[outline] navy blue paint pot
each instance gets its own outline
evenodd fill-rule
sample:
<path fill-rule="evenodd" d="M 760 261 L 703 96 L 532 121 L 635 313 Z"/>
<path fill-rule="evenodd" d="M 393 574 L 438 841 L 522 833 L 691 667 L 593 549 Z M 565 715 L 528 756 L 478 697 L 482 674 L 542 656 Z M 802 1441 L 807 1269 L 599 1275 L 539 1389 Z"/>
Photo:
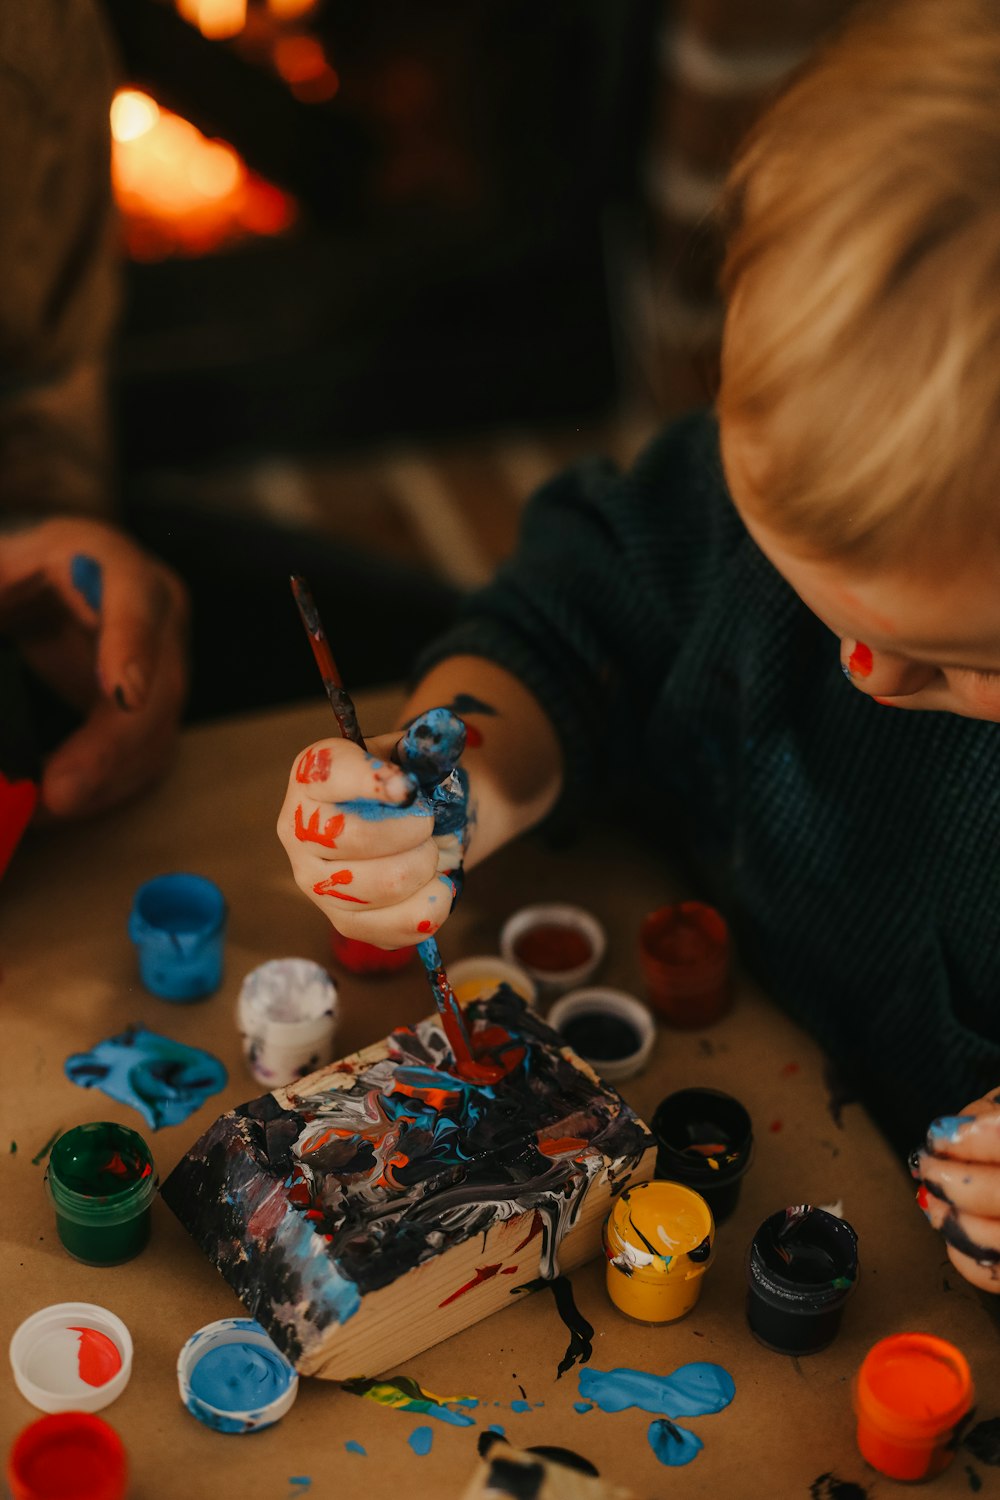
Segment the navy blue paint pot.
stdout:
<path fill-rule="evenodd" d="M 751 1162 L 753 1150 L 752 1122 L 747 1110 L 734 1098 L 720 1091 L 708 1088 L 690 1088 L 673 1093 L 662 1100 L 652 1115 L 651 1128 L 657 1143 L 656 1178 L 681 1182 L 700 1194 L 710 1206 L 717 1225 L 726 1219 L 736 1207 L 743 1177 Z"/>
<path fill-rule="evenodd" d="M 154 995 L 175 1002 L 187 1002 L 207 996 L 220 988 L 223 971 L 223 956 L 227 909 L 222 892 L 211 880 L 191 873 L 170 873 L 152 879 L 136 889 L 128 924 L 129 936 L 136 947 L 142 984 Z"/>
<path fill-rule="evenodd" d="M 859 1274 L 856 1233 L 849 1223 L 820 1208 L 802 1205 L 781 1209 L 767 1218 L 753 1237 L 746 1259 L 747 1317 L 751 1331 L 764 1346 L 781 1353 L 796 1355 L 815 1353 L 831 1343 L 838 1332 L 845 1302 L 855 1286 Z"/>

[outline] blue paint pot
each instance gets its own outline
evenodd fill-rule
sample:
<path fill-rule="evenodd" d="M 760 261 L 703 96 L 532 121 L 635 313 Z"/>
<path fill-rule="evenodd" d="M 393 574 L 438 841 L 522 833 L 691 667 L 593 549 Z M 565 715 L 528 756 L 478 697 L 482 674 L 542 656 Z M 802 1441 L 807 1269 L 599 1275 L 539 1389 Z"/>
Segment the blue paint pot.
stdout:
<path fill-rule="evenodd" d="M 857 1235 L 850 1224 L 827 1211 L 804 1204 L 782 1209 L 768 1217 L 754 1235 L 746 1258 L 747 1316 L 751 1331 L 759 1341 L 776 1352 L 797 1355 L 816 1353 L 832 1342 L 838 1332 L 844 1305 L 858 1278 Z"/>
<path fill-rule="evenodd" d="M 221 1433 L 242 1434 L 271 1426 L 289 1411 L 297 1396 L 299 1374 L 257 1321 L 247 1318 L 227 1318 L 206 1325 L 185 1342 L 178 1359 L 177 1372 L 181 1400 L 189 1412 L 206 1425 Z"/>
<path fill-rule="evenodd" d="M 213 993 L 221 985 L 227 908 L 222 892 L 211 880 L 195 874 L 171 873 L 151 879 L 136 890 L 128 923 L 128 935 L 136 946 L 142 983 L 154 995 L 174 1002 L 189 1002 Z"/>

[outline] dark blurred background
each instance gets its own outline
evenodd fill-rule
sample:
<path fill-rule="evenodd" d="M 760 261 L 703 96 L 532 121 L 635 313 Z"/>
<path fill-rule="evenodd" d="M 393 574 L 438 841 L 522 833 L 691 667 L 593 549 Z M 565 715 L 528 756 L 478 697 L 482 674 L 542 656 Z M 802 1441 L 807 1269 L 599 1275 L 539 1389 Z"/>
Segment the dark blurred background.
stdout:
<path fill-rule="evenodd" d="M 113 106 L 114 172 L 128 258 L 127 301 L 115 372 L 123 467 L 130 487 L 151 505 L 178 496 L 325 529 L 429 567 L 462 587 L 479 581 L 511 547 L 523 493 L 581 449 L 601 448 L 625 462 L 665 415 L 711 396 L 719 324 L 713 204 L 732 149 L 762 100 L 846 7 L 847 0 L 315 0 L 103 0 L 120 52 L 125 83 Z"/>

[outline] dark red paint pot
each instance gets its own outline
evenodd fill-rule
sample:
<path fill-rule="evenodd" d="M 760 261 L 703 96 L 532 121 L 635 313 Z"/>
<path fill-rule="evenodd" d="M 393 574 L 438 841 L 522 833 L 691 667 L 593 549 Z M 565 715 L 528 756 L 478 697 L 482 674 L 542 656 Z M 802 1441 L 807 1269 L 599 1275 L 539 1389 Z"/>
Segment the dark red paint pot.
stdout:
<path fill-rule="evenodd" d="M 714 908 L 697 901 L 687 901 L 653 910 L 642 922 L 639 935 L 639 958 L 649 1001 L 662 1019 L 678 1028 L 702 1028 L 717 1021 L 731 1008 L 730 942 L 727 924 Z"/>
<path fill-rule="evenodd" d="M 409 964 L 416 951 L 415 945 L 393 950 L 387 950 L 360 940 L 348 938 L 335 929 L 331 927 L 330 942 L 332 955 L 338 965 L 352 974 L 364 977 L 376 977 L 398 972 Z"/>

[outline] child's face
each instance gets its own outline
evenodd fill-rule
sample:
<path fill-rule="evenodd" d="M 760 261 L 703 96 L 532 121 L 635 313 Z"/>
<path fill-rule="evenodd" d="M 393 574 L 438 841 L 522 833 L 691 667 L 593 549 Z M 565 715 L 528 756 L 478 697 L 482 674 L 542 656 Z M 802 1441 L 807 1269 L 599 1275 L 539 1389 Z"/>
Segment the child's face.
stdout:
<path fill-rule="evenodd" d="M 840 639 L 841 664 L 853 685 L 879 702 L 900 708 L 942 710 L 977 719 L 1000 722 L 1000 569 L 993 549 L 986 549 L 959 568 L 952 564 L 856 572 L 846 563 L 810 556 L 787 545 L 775 531 L 757 520 L 747 447 L 733 429 L 722 425 L 722 453 L 729 490 L 754 541 L 814 614 Z"/>

